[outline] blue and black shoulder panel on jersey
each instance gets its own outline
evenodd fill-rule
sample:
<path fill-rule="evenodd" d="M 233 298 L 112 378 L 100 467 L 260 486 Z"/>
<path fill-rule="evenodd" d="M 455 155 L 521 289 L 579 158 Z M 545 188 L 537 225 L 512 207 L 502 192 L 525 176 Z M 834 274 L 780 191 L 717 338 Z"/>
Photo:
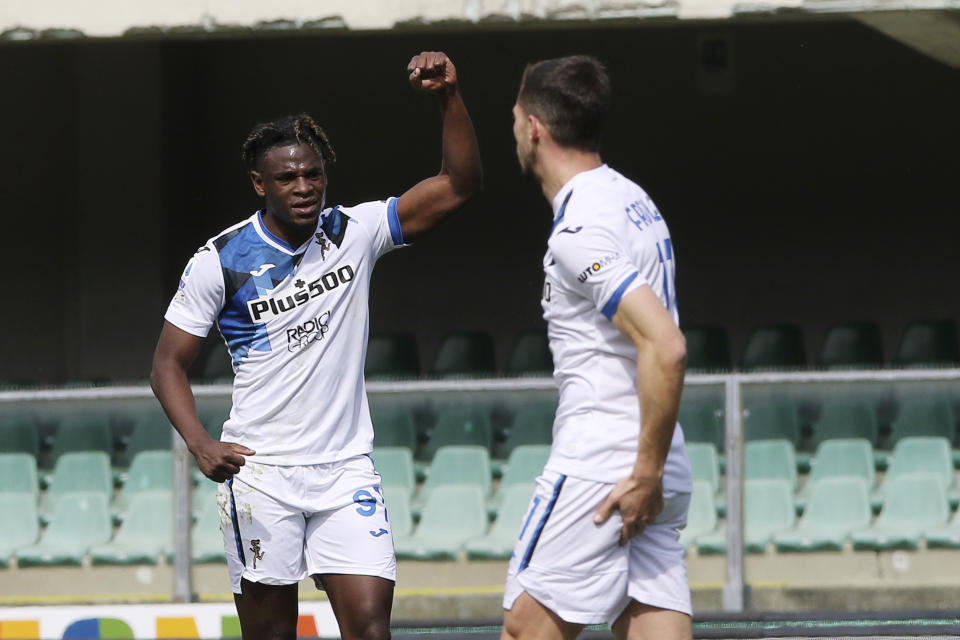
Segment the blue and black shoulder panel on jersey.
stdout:
<path fill-rule="evenodd" d="M 321 228 L 329 240 L 338 248 L 340 248 L 346 233 L 351 218 L 340 210 L 339 206 L 333 208 L 329 214 L 321 221 Z"/>

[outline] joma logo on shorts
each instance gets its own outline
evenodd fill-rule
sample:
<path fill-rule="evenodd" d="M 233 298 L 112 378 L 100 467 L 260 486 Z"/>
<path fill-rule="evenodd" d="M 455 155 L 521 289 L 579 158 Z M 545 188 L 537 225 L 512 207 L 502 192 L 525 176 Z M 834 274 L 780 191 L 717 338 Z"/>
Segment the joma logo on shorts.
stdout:
<path fill-rule="evenodd" d="M 353 280 L 354 276 L 354 268 L 349 264 L 330 271 L 311 281 L 297 277 L 290 286 L 281 291 L 265 297 L 258 298 L 247 302 L 248 311 L 253 322 L 264 322 L 293 310 L 314 299 Z"/>

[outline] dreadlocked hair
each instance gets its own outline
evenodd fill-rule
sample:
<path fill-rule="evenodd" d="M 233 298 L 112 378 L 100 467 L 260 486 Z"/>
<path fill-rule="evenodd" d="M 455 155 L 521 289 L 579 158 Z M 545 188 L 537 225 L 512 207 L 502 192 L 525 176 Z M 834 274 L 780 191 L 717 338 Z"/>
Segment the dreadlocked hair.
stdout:
<path fill-rule="evenodd" d="M 336 156 L 325 132 L 309 115 L 303 113 L 289 116 L 274 121 L 257 124 L 247 138 L 242 147 L 242 159 L 248 170 L 255 170 L 260 159 L 266 151 L 275 147 L 303 143 L 309 145 L 317 155 L 323 159 L 325 165 L 335 164 Z"/>

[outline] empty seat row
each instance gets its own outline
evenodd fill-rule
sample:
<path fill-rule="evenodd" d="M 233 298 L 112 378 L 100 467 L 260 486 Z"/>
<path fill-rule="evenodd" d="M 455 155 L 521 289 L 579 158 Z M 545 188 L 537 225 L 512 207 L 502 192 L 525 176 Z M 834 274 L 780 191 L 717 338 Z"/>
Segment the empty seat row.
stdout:
<path fill-rule="evenodd" d="M 886 366 L 879 327 L 873 323 L 840 323 L 829 327 L 814 365 L 826 369 L 879 368 Z M 794 324 L 756 326 L 749 334 L 739 360 L 739 369 L 744 371 L 802 369 L 808 366 L 802 330 Z M 951 320 L 916 321 L 905 328 L 891 365 L 899 367 L 956 366 L 960 363 L 956 324 Z M 733 368 L 727 335 L 723 326 L 694 326 L 683 328 L 687 341 L 688 371 L 724 371 Z"/>

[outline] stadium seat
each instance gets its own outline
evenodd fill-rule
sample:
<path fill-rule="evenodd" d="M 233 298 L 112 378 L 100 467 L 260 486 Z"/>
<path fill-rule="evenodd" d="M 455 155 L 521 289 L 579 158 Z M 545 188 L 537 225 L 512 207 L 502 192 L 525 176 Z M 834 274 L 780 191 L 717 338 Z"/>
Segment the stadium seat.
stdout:
<path fill-rule="evenodd" d="M 949 517 L 949 508 L 941 477 L 933 473 L 911 473 L 898 476 L 892 480 L 881 513 L 872 527 L 851 533 L 854 550 L 870 550 L 917 549 L 925 528 L 945 525 Z"/>
<path fill-rule="evenodd" d="M 952 506 L 956 506 L 960 498 L 954 486 L 954 474 L 951 450 L 947 440 L 943 438 L 923 436 L 901 438 L 895 446 L 889 460 L 889 465 L 884 480 L 875 495 L 875 500 L 878 504 L 886 501 L 894 481 L 898 476 L 921 472 L 935 473 L 939 478 Z"/>
<path fill-rule="evenodd" d="M 889 441 L 894 445 L 904 437 L 917 436 L 923 436 L 942 437 L 952 444 L 956 439 L 956 425 L 952 403 L 945 397 L 919 394 L 905 397 L 899 400 L 897 415 L 891 425 Z"/>
<path fill-rule="evenodd" d="M 201 381 L 207 383 L 233 383 L 234 373 L 232 366 L 232 359 L 226 344 L 217 332 L 208 338 L 211 344 L 202 368 Z"/>
<path fill-rule="evenodd" d="M 876 474 L 872 446 L 868 440 L 861 438 L 828 439 L 819 445 L 811 462 L 811 471 L 805 485 L 795 498 L 798 508 L 803 509 L 809 499 L 812 487 L 825 478 L 843 476 L 857 476 L 863 479 L 869 492 L 876 488 Z"/>
<path fill-rule="evenodd" d="M 173 490 L 173 456 L 171 451 L 144 451 L 136 455 L 131 464 L 127 479 L 113 505 L 114 518 L 118 522 L 122 521 L 129 506 L 136 495 L 144 491 Z"/>
<path fill-rule="evenodd" d="M 752 330 L 743 351 L 740 366 L 743 371 L 771 370 L 801 369 L 806 367 L 806 359 L 802 334 L 798 326 L 790 324 L 781 324 L 758 327 Z"/>
<path fill-rule="evenodd" d="M 374 449 L 372 456 L 377 471 L 380 475 L 383 488 L 395 488 L 404 490 L 409 498 L 413 495 L 416 484 L 412 451 L 405 447 L 382 447 Z"/>
<path fill-rule="evenodd" d="M 36 503 L 36 496 L 29 493 L 19 493 L 9 492 L 0 494 L 0 511 L 3 515 L 3 536 L 0 536 L 0 568 L 8 568 L 10 559 L 17 550 L 36 544 L 39 534 L 39 528 Z M 0 462 L 0 470 L 4 464 Z"/>
<path fill-rule="evenodd" d="M 517 447 L 528 445 L 545 445 L 549 446 L 552 442 L 552 432 L 556 406 L 551 404 L 533 404 L 520 408 L 513 417 L 500 450 L 504 457 L 509 457 Z"/>
<path fill-rule="evenodd" d="M 788 531 L 796 525 L 796 518 L 792 497 L 793 493 L 789 481 L 782 479 L 751 479 L 744 482 L 744 550 L 749 553 L 764 553 L 775 534 Z M 698 552 L 702 554 L 721 554 L 726 552 L 727 529 L 725 524 L 715 532 L 697 538 Z"/>
<path fill-rule="evenodd" d="M 113 447 L 108 414 L 103 414 L 88 413 L 69 416 L 65 417 L 58 425 L 50 457 L 51 464 L 55 466 L 60 457 L 66 453 L 86 451 L 100 451 L 111 457 Z"/>
<path fill-rule="evenodd" d="M 685 443 L 693 479 L 705 481 L 711 486 L 711 490 L 715 494 L 721 489 L 720 480 L 720 472 L 717 451 L 711 444 L 699 442 Z"/>
<path fill-rule="evenodd" d="M 229 419 L 230 411 L 230 407 L 211 407 L 197 413 L 205 429 L 214 440 L 219 440 L 222 434 L 222 428 L 224 423 Z"/>
<path fill-rule="evenodd" d="M 793 552 L 835 550 L 842 550 L 852 531 L 862 529 L 870 523 L 872 513 L 865 481 L 859 477 L 842 476 L 822 479 L 813 487 L 808 504 L 796 529 L 775 534 L 773 538 L 776 549 L 781 552 Z"/>
<path fill-rule="evenodd" d="M 196 521 L 191 530 L 191 557 L 194 562 L 199 564 L 222 563 L 226 562 L 224 547 L 224 539 L 221 529 L 221 514 L 219 505 L 216 500 L 205 501 L 197 514 Z"/>
<path fill-rule="evenodd" d="M 156 564 L 161 554 L 172 562 L 173 546 L 173 496 L 171 491 L 143 491 L 136 494 L 131 500 L 127 515 L 112 541 L 108 543 L 95 546 L 90 549 L 91 562 L 95 565 L 112 564 L 116 565 L 137 564 Z"/>
<path fill-rule="evenodd" d="M 714 492 L 709 483 L 703 480 L 694 480 L 686 527 L 681 530 L 679 541 L 684 548 L 688 548 L 695 543 L 698 538 L 715 530 L 717 525 L 717 512 L 714 500 Z"/>
<path fill-rule="evenodd" d="M 205 477 L 201 477 L 197 483 L 191 489 L 191 511 L 194 518 L 199 517 L 202 511 L 207 508 L 209 504 L 218 504 L 217 494 L 220 484 L 213 481 Z"/>
<path fill-rule="evenodd" d="M 417 443 L 417 436 L 416 427 L 413 416 L 408 407 L 401 403 L 392 403 L 379 402 L 371 405 L 371 419 L 374 429 L 374 448 L 399 447 L 406 447 L 412 452 L 416 451 Z"/>
<path fill-rule="evenodd" d="M 39 486 L 35 458 L 27 453 L 1 453 L 0 458 L 0 494 L 17 493 L 26 493 L 32 496 L 35 502 L 39 494 Z"/>
<path fill-rule="evenodd" d="M 818 417 L 812 426 L 812 433 L 811 446 L 818 447 L 822 442 L 832 439 L 845 438 L 863 438 L 873 445 L 877 445 L 879 433 L 876 414 L 872 407 L 865 402 L 853 400 L 847 401 L 827 401 L 822 407 Z"/>
<path fill-rule="evenodd" d="M 395 544 L 410 537 L 413 533 L 414 525 L 410 496 L 402 487 L 394 486 L 384 486 L 382 490 L 391 529 L 392 536 Z"/>
<path fill-rule="evenodd" d="M 382 379 L 417 378 L 420 373 L 420 366 L 416 340 L 413 334 L 408 333 L 377 334 L 370 337 L 368 344 L 364 370 L 365 377 L 372 380 Z"/>
<path fill-rule="evenodd" d="M 723 398 L 721 394 L 692 393 L 693 389 L 686 389 L 683 394 L 679 408 L 678 421 L 682 427 L 686 443 L 703 442 L 712 444 L 719 452 L 724 450 L 724 415 Z"/>
<path fill-rule="evenodd" d="M 792 491 L 796 491 L 798 480 L 795 451 L 793 444 L 787 440 L 759 440 L 746 442 L 744 446 L 744 480 L 761 479 L 782 479 L 789 483 Z"/>
<path fill-rule="evenodd" d="M 486 532 L 487 518 L 482 489 L 475 485 L 448 485 L 438 487 L 430 493 L 416 532 L 410 537 L 396 542 L 396 553 L 398 558 L 424 560 L 452 560 L 457 559 L 467 540 L 478 537 Z"/>
<path fill-rule="evenodd" d="M 686 339 L 687 371 L 691 373 L 727 371 L 731 369 L 731 362 L 728 338 L 725 328 L 718 326 L 695 326 L 683 328 L 683 333 Z"/>
<path fill-rule="evenodd" d="M 429 439 L 423 448 L 422 458 L 427 461 L 431 460 L 439 448 L 446 446 L 461 445 L 471 445 L 484 447 L 489 450 L 492 444 L 492 430 L 489 417 L 486 412 L 479 408 L 467 406 L 447 406 L 439 408 L 434 426 L 430 433 Z"/>
<path fill-rule="evenodd" d="M 553 372 L 553 362 L 546 331 L 527 331 L 519 336 L 507 362 L 506 374 L 513 376 L 551 376 Z"/>
<path fill-rule="evenodd" d="M 745 402 L 743 413 L 743 432 L 745 441 L 772 439 L 785 439 L 792 443 L 795 447 L 799 445 L 800 437 L 800 431 L 796 408 L 791 401 L 783 398 L 772 397 Z"/>
<path fill-rule="evenodd" d="M 59 496 L 66 493 L 79 492 L 92 492 L 101 494 L 108 502 L 113 493 L 113 480 L 108 455 L 100 450 L 96 452 L 79 452 L 65 453 L 58 459 L 49 482 L 49 486 L 40 506 L 41 517 L 45 519 L 57 505 Z"/>
<path fill-rule="evenodd" d="M 465 546 L 468 559 L 508 559 L 511 555 L 521 529 L 524 518 L 529 508 L 535 485 L 532 481 L 524 483 L 515 483 L 503 490 L 503 498 L 496 518 L 490 530 L 486 535 L 468 540 Z"/>
<path fill-rule="evenodd" d="M 80 566 L 84 556 L 92 546 L 106 542 L 110 537 L 112 529 L 107 496 L 98 492 L 67 492 L 58 496 L 54 505 L 51 519 L 39 543 L 19 550 L 16 554 L 18 566 L 67 565 Z"/>
<path fill-rule="evenodd" d="M 926 528 L 923 533 L 926 543 L 927 548 L 939 548 L 960 549 L 960 510 L 957 510 L 949 522 L 945 525 L 930 527 Z"/>
<path fill-rule="evenodd" d="M 36 419 L 27 415 L 4 415 L 0 420 L 0 453 L 25 453 L 37 457 L 39 453 L 40 444 L 39 439 L 39 429 Z"/>
<path fill-rule="evenodd" d="M 433 491 L 443 486 L 456 485 L 477 485 L 485 499 L 490 496 L 492 485 L 489 454 L 485 447 L 467 445 L 465 446 L 444 446 L 438 450 L 431 464 L 425 481 L 416 502 L 421 503 L 428 502 Z"/>
<path fill-rule="evenodd" d="M 877 369 L 883 366 L 883 357 L 882 344 L 879 329 L 875 323 L 848 323 L 832 325 L 827 331 L 821 351 L 818 358 L 818 365 L 825 369 Z"/>
<path fill-rule="evenodd" d="M 537 477 L 541 474 L 550 454 L 550 445 L 521 445 L 512 451 L 510 457 L 502 468 L 502 476 L 496 492 L 488 502 L 489 516 L 494 517 L 500 509 L 505 495 L 508 489 L 515 484 L 527 484 L 534 483 Z"/>
<path fill-rule="evenodd" d="M 134 420 L 133 429 L 128 440 L 122 459 L 124 464 L 120 466 L 129 466 L 137 454 L 147 451 L 171 451 L 173 440 L 173 427 L 160 408 L 156 410 L 137 416 Z"/>
<path fill-rule="evenodd" d="M 960 350 L 958 346 L 956 325 L 951 320 L 923 321 L 911 323 L 905 330 L 892 364 L 901 367 L 921 367 L 954 366 L 960 362 Z"/>
<path fill-rule="evenodd" d="M 493 345 L 491 338 L 488 334 L 479 332 L 460 332 L 447 335 L 442 341 L 430 371 L 431 376 L 444 378 L 459 377 L 484 377 L 493 376 L 495 372 L 495 365 Z"/>

